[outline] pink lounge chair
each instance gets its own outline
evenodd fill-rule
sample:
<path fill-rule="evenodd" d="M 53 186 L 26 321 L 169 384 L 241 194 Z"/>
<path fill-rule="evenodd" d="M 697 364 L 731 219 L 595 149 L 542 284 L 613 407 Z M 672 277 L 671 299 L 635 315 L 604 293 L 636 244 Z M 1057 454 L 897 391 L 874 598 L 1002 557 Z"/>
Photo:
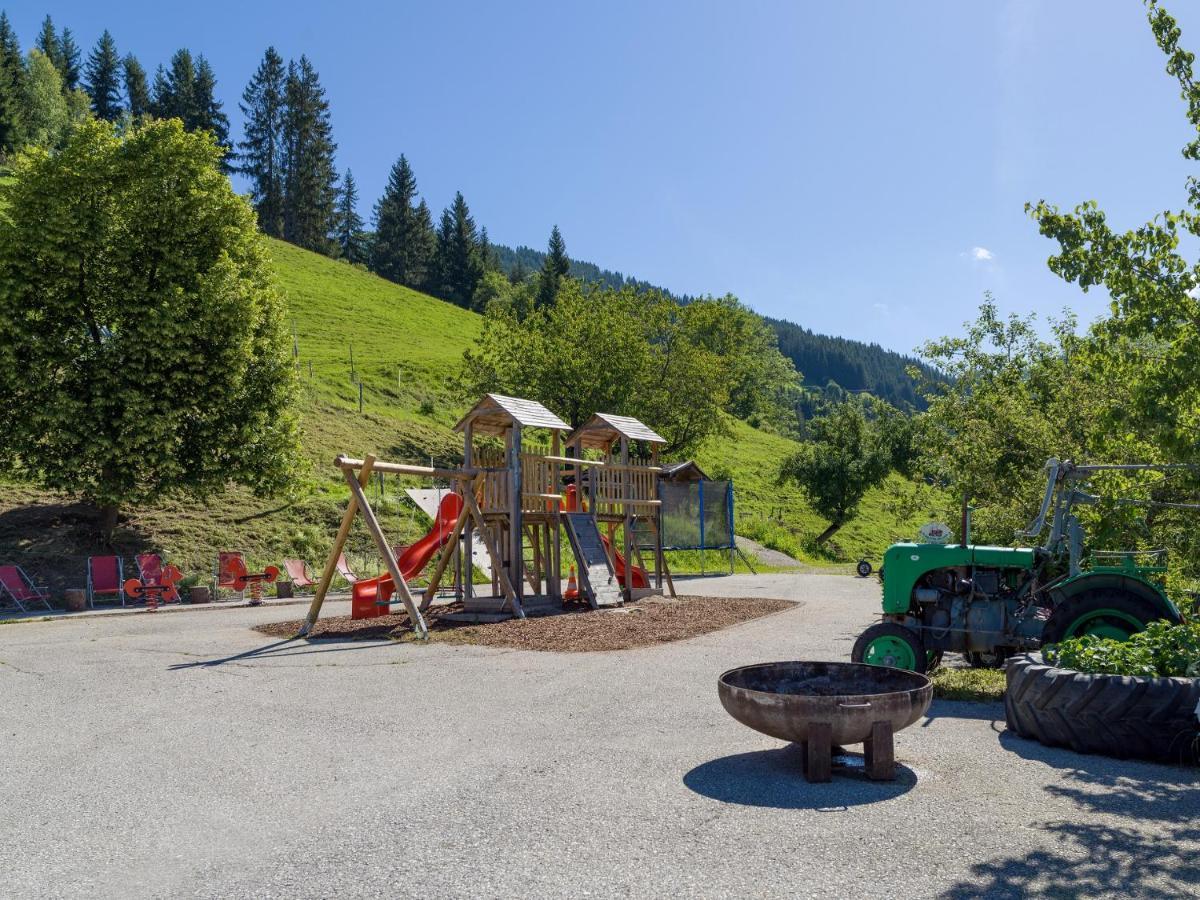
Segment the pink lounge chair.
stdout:
<path fill-rule="evenodd" d="M 138 567 L 140 579 L 147 584 L 160 584 L 163 571 L 163 563 L 160 555 L 153 553 L 144 553 L 136 556 L 136 562 Z M 170 591 L 163 596 L 162 602 L 182 602 L 177 588 L 172 584 Z"/>
<path fill-rule="evenodd" d="M 53 609 L 49 601 L 49 590 L 35 585 L 29 577 L 19 566 L 13 565 L 0 566 L 0 601 L 7 597 L 12 600 L 22 612 L 29 612 L 26 603 L 41 603 L 49 610 Z"/>
<path fill-rule="evenodd" d="M 90 607 L 95 608 L 97 597 L 112 597 L 125 605 L 123 562 L 119 556 L 97 556 L 87 558 L 87 599 Z"/>
<path fill-rule="evenodd" d="M 317 584 L 308 574 L 305 561 L 300 559 L 284 559 L 284 567 L 288 577 L 294 587 L 299 588 L 309 587 Z"/>
<path fill-rule="evenodd" d="M 336 566 L 338 574 L 350 585 L 354 585 L 360 578 L 350 569 L 343 553 L 339 555 Z"/>

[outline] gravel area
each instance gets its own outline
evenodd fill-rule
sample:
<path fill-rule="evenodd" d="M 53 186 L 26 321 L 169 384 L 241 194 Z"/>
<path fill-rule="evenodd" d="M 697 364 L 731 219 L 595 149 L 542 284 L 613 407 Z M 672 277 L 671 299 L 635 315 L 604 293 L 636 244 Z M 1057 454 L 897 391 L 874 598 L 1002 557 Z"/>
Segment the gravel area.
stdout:
<path fill-rule="evenodd" d="M 854 639 L 878 611 L 878 584 L 847 576 L 777 575 L 675 580 L 682 594 L 803 600 L 779 613 L 681 641 L 607 653 L 554 653 L 433 642 L 280 640 L 254 632 L 251 626 L 297 618 L 295 606 L 103 617 L 13 625 L 0 628 L 0 847 L 0 897 L 702 897 L 893 897 L 897 898 L 1176 897 L 1200 894 L 1200 772 L 1080 755 L 1007 734 L 1000 704 L 935 701 L 927 717 L 895 736 L 900 778 L 887 784 L 839 773 L 828 785 L 806 783 L 794 748 L 742 727 L 720 708 L 715 679 L 731 666 L 778 659 L 847 659 Z"/>
<path fill-rule="evenodd" d="M 431 608 L 427 617 L 431 641 L 539 651 L 576 652 L 624 650 L 683 640 L 790 608 L 795 604 L 783 599 L 680 596 L 674 599 L 650 598 L 616 609 L 575 609 L 557 614 L 476 625 L 448 621 L 442 616 L 461 611 L 461 604 Z M 347 640 L 414 639 L 407 615 L 391 615 L 380 618 L 355 620 L 347 616 L 319 619 L 308 637 L 311 642 L 326 639 Z M 255 630 L 274 637 L 290 638 L 296 635 L 303 620 L 258 625 Z"/>

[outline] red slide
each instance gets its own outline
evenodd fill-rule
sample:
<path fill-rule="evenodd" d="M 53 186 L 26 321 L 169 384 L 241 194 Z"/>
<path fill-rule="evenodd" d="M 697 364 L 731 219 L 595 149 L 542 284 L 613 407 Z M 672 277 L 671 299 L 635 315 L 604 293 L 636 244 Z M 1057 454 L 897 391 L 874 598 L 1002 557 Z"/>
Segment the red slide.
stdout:
<path fill-rule="evenodd" d="M 615 561 L 615 572 L 618 582 L 625 587 L 625 578 L 626 562 L 624 556 L 617 550 L 612 548 L 609 538 L 602 534 L 601 538 L 607 548 L 609 548 Z M 635 564 L 632 568 L 632 587 L 640 589 L 649 588 L 649 583 L 646 570 Z"/>
<path fill-rule="evenodd" d="M 407 581 L 419 575 L 437 551 L 443 547 L 451 534 L 463 508 L 463 499 L 456 493 L 448 493 L 441 501 L 437 517 L 429 533 L 407 548 L 397 561 L 402 575 Z M 374 578 L 361 579 L 352 586 L 352 618 L 366 618 L 388 614 L 388 607 L 376 604 L 390 599 L 395 589 L 394 581 L 389 573 Z"/>

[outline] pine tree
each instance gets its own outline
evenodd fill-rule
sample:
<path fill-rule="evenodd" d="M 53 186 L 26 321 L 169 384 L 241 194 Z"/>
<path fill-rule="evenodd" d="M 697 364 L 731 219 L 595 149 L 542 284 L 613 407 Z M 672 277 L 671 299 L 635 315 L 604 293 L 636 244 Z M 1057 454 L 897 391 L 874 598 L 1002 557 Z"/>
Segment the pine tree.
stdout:
<path fill-rule="evenodd" d="M 21 141 L 21 118 L 24 68 L 18 39 L 5 12 L 0 10 L 0 158 L 17 149 Z"/>
<path fill-rule="evenodd" d="M 211 66 L 204 56 L 200 55 L 196 62 L 193 89 L 194 120 L 189 127 L 193 130 L 206 130 L 213 135 L 218 145 L 226 151 L 222 161 L 222 169 L 227 173 L 232 171 L 231 151 L 232 147 L 229 137 L 229 119 L 223 111 L 223 104 L 215 97 L 216 78 Z"/>
<path fill-rule="evenodd" d="M 457 192 L 452 206 L 443 211 L 437 235 L 437 246 L 438 296 L 465 308 L 469 308 L 477 285 L 483 274 L 483 268 L 479 255 L 479 243 L 475 223 L 461 192 Z"/>
<path fill-rule="evenodd" d="M 414 273 L 419 273 L 419 277 L 411 286 L 430 293 L 434 290 L 437 274 L 437 255 L 438 245 L 436 232 L 433 224 L 431 210 L 423 198 L 416 208 L 415 229 L 416 238 L 412 264 Z"/>
<path fill-rule="evenodd" d="M 166 76 L 167 89 L 163 111 L 159 114 L 159 118 L 180 118 L 186 130 L 194 129 L 199 118 L 195 94 L 196 71 L 193 59 L 188 49 L 182 48 L 172 56 Z"/>
<path fill-rule="evenodd" d="M 479 255 L 481 264 L 484 272 L 499 270 L 499 261 L 495 251 L 489 240 L 486 225 L 480 228 L 479 239 Z"/>
<path fill-rule="evenodd" d="M 78 88 L 80 84 L 81 70 L 80 66 L 81 52 L 74 40 L 72 33 L 69 28 L 64 27 L 60 33 L 59 42 L 59 51 L 62 64 L 61 72 L 63 80 L 64 92 L 69 92 Z"/>
<path fill-rule="evenodd" d="M 150 114 L 156 118 L 169 118 L 174 102 L 171 96 L 171 86 L 164 66 L 160 63 L 156 69 L 151 92 Z"/>
<path fill-rule="evenodd" d="M 245 120 L 244 139 L 238 144 L 240 165 L 237 170 L 250 179 L 252 197 L 261 229 L 268 235 L 279 237 L 283 234 L 283 135 L 285 111 L 284 93 L 287 75 L 283 60 L 273 47 L 268 47 L 258 68 L 243 93 L 240 108 Z"/>
<path fill-rule="evenodd" d="M 135 119 L 149 114 L 151 107 L 151 98 L 145 70 L 133 54 L 128 54 L 122 62 L 126 105 L 130 113 Z"/>
<path fill-rule="evenodd" d="M 554 306 L 562 280 L 569 276 L 570 263 L 565 244 L 558 226 L 554 225 L 549 239 L 547 251 L 539 278 L 536 305 L 539 309 Z"/>
<path fill-rule="evenodd" d="M 337 178 L 334 163 L 336 145 L 333 141 L 328 102 L 317 73 L 305 55 L 298 62 L 289 64 L 285 93 L 285 112 L 283 134 L 284 172 L 283 235 L 286 240 L 305 248 L 327 253 L 333 248 L 330 238 L 334 223 Z"/>
<path fill-rule="evenodd" d="M 114 39 L 109 31 L 105 29 L 89 56 L 86 68 L 86 89 L 91 98 L 91 106 L 97 117 L 111 122 L 117 120 L 121 113 L 121 98 L 119 76 L 119 71 L 121 64 Z"/>
<path fill-rule="evenodd" d="M 358 196 L 357 188 L 351 170 L 347 169 L 338 192 L 337 223 L 335 236 L 340 250 L 341 257 L 352 263 L 362 262 L 364 257 L 364 241 L 362 231 L 364 223 L 357 210 Z"/>
<path fill-rule="evenodd" d="M 417 198 L 417 186 L 413 172 L 405 156 L 401 156 L 392 167 L 384 194 L 375 207 L 375 240 L 372 246 L 370 265 L 373 271 L 385 278 L 418 289 L 426 286 L 430 275 L 432 226 L 427 205 L 422 218 L 420 207 L 414 205 Z"/>
<path fill-rule="evenodd" d="M 65 71 L 65 65 L 62 55 L 62 48 L 51 16 L 47 15 L 43 21 L 35 46 L 54 66 L 61 76 Z"/>

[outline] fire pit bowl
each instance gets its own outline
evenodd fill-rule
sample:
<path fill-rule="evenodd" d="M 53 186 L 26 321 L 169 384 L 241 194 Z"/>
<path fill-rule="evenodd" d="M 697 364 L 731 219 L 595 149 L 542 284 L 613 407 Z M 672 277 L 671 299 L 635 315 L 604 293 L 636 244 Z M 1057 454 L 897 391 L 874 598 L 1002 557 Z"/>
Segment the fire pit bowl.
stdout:
<path fill-rule="evenodd" d="M 831 745 L 865 743 L 868 775 L 874 778 L 893 778 L 892 734 L 914 723 L 927 711 L 932 699 L 932 685 L 926 676 L 900 669 L 851 663 L 791 661 L 751 665 L 726 671 L 718 680 L 719 700 L 730 715 L 744 725 L 775 738 L 805 744 L 808 778 L 814 781 L 828 780 Z"/>

